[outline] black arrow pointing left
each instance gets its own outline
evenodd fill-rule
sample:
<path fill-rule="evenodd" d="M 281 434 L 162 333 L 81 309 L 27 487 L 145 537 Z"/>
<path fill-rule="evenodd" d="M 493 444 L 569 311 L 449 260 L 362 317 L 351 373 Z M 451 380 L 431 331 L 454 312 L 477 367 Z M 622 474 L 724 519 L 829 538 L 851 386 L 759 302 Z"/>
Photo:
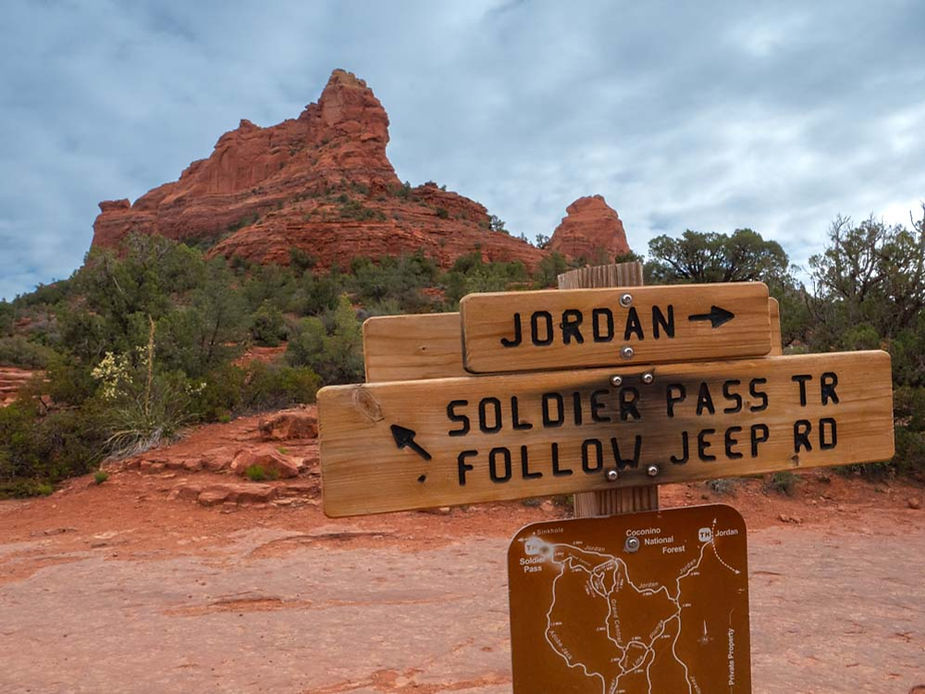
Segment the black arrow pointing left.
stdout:
<path fill-rule="evenodd" d="M 414 439 L 416 432 L 408 428 L 392 424 L 391 431 L 396 444 L 399 449 L 409 447 L 424 459 L 430 461 L 432 458 L 431 454 L 418 444 Z"/>

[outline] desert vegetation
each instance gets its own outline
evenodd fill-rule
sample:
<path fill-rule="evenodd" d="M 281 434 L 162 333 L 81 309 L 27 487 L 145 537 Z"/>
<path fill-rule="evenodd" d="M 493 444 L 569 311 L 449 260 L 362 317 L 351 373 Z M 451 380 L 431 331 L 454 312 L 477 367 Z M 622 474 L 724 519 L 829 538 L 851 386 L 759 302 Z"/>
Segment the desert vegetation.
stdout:
<path fill-rule="evenodd" d="M 37 375 L 14 403 L 0 409 L 0 495 L 48 494 L 62 478 L 93 471 L 105 457 L 130 454 L 174 437 L 186 426 L 230 419 L 241 414 L 313 401 L 320 385 L 363 380 L 361 321 L 372 315 L 455 310 L 461 297 L 471 292 L 553 287 L 558 274 L 577 264 L 554 253 L 545 257 L 533 274 L 520 262 L 485 262 L 478 251 L 461 257 L 446 271 L 421 253 L 394 257 L 352 259 L 348 266 L 319 269 L 311 255 L 293 248 L 288 266 L 252 265 L 240 259 L 207 258 L 201 250 L 155 236 L 131 235 L 120 253 L 95 248 L 71 277 L 0 304 L 0 364 L 37 370 Z M 891 462 L 864 468 L 865 474 L 925 475 L 925 220 L 893 227 L 870 218 L 858 224 L 840 217 L 831 225 L 826 248 L 802 271 L 793 267 L 781 246 L 746 228 L 727 234 L 686 231 L 677 238 L 661 236 L 651 240 L 648 256 L 617 257 L 644 260 L 647 283 L 669 283 L 764 280 L 781 303 L 784 345 L 791 352 L 883 348 L 893 357 L 897 454 Z M 270 360 L 247 357 L 252 347 L 272 348 Z"/>
<path fill-rule="evenodd" d="M 472 291 L 536 286 L 522 263 L 485 263 L 478 252 L 462 258 L 447 272 L 421 254 L 377 259 L 353 258 L 348 266 L 316 271 L 314 258 L 294 248 L 288 266 L 252 265 L 240 259 L 206 258 L 201 249 L 146 234 L 128 238 L 121 253 L 99 248 L 89 253 L 82 267 L 69 278 L 0 304 L 0 364 L 36 370 L 37 375 L 14 403 L 0 409 L 0 495 L 47 494 L 60 479 L 93 471 L 105 457 L 127 455 L 172 439 L 186 426 L 231 419 L 241 414 L 312 402 L 320 385 L 363 380 L 361 322 L 369 315 L 454 310 L 460 297 Z M 251 347 L 278 348 L 271 360 L 247 358 Z M 535 282 L 554 282 L 555 275 L 539 274 Z M 558 257 L 554 268 L 567 267 Z"/>

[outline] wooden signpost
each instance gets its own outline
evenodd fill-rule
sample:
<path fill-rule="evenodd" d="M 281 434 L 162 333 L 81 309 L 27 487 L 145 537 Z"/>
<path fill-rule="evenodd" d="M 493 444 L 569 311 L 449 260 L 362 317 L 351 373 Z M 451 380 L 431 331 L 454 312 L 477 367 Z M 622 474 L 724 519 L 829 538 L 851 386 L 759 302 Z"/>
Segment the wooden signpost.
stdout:
<path fill-rule="evenodd" d="M 663 483 L 887 459 L 893 455 L 890 359 L 885 352 L 873 351 L 611 369 L 591 369 L 327 387 L 319 393 L 324 509 L 329 516 L 343 516 Z"/>
<path fill-rule="evenodd" d="M 437 313 L 381 316 L 368 319 L 363 326 L 365 369 L 367 382 L 428 379 L 469 375 L 463 364 L 460 313 Z M 777 299 L 768 298 L 769 323 L 771 342 L 769 355 L 781 355 L 781 343 L 780 315 Z"/>
<path fill-rule="evenodd" d="M 462 364 L 459 313 L 427 314 L 387 316 L 370 318 L 363 324 L 364 340 L 364 357 L 367 382 L 414 380 L 468 375 Z"/>
<path fill-rule="evenodd" d="M 324 513 L 338 517 L 576 492 L 577 516 L 649 510 L 642 513 L 528 526 L 515 537 L 509 553 L 514 691 L 603 692 L 670 691 L 750 691 L 745 527 L 733 509 L 713 506 L 657 511 L 659 484 L 821 466 L 880 461 L 893 456 L 892 393 L 889 354 L 879 351 L 782 356 L 779 308 L 761 283 L 642 287 L 639 264 L 577 270 L 559 277 L 564 290 L 470 295 L 462 300 L 460 313 L 373 318 L 364 325 L 366 383 L 322 388 L 318 395 Z M 540 606 L 539 593 L 553 602 Z M 576 288 L 617 284 L 617 288 Z"/>
<path fill-rule="evenodd" d="M 767 287 L 760 283 L 727 284 L 535 291 L 531 292 L 474 294 L 466 297 L 460 303 L 465 368 L 474 373 L 575 368 L 640 363 L 674 362 L 765 355 L 771 350 Z"/>

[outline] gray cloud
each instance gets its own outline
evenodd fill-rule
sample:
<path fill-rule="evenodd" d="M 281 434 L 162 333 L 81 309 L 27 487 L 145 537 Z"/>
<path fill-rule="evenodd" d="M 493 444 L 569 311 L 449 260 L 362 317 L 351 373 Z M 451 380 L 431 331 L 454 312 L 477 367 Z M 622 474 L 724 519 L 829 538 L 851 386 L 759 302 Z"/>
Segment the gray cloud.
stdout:
<path fill-rule="evenodd" d="M 727 231 L 746 225 L 782 243 L 797 263 L 821 248 L 828 224 L 837 213 L 903 221 L 925 196 L 925 47 L 925 5 L 915 2 L 729 3 L 491 2 L 427 3 L 293 2 L 265 4 L 214 2 L 19 2 L 7 7 L 0 35 L 0 88 L 5 96 L 0 115 L 0 296 L 11 296 L 74 271 L 88 248 L 98 200 L 137 196 L 177 176 L 191 160 L 207 156 L 218 137 L 244 117 L 266 126 L 295 115 L 319 94 L 332 68 L 345 67 L 367 80 L 391 115 L 390 155 L 399 176 L 416 184 L 432 178 L 488 206 L 516 234 L 550 234 L 572 199 L 599 192 L 622 214 L 632 246 L 643 252 L 650 237 L 689 229 Z"/>

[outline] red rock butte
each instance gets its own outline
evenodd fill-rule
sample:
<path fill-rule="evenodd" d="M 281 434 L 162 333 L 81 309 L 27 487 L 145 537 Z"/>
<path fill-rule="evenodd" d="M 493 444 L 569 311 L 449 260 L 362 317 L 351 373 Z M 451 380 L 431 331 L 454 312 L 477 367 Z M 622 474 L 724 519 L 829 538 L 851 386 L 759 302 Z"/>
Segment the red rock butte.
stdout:
<path fill-rule="evenodd" d="M 291 249 L 300 249 L 314 258 L 320 267 L 342 264 L 356 256 L 376 257 L 421 251 L 447 268 L 460 256 L 478 250 L 485 260 L 524 262 L 531 269 L 548 253 L 508 234 L 491 230 L 490 218 L 485 206 L 429 182 L 415 188 L 402 184 L 386 155 L 389 120 L 384 108 L 365 82 L 347 71 L 334 70 L 317 103 L 309 104 L 297 118 L 264 128 L 242 119 L 238 128 L 221 136 L 209 158 L 192 162 L 177 181 L 160 185 L 132 203 L 126 200 L 100 202 L 101 211 L 94 223 L 93 247 L 117 248 L 130 233 L 156 234 L 208 248 L 209 255 L 237 256 L 259 263 L 289 264 Z M 572 225 L 568 243 L 552 238 L 550 248 L 578 258 L 568 249 L 594 247 L 603 236 L 608 216 L 603 212 L 587 215 L 599 223 Z M 622 249 L 626 243 L 619 218 L 600 200 L 619 228 Z M 579 237 L 583 228 L 594 229 L 594 241 L 582 242 Z"/>
<path fill-rule="evenodd" d="M 581 258 L 592 264 L 613 262 L 614 257 L 630 252 L 623 224 L 616 211 L 609 206 L 601 195 L 580 198 L 567 207 L 567 215 L 556 229 L 547 247 L 550 251 L 558 252 L 569 258 Z"/>

